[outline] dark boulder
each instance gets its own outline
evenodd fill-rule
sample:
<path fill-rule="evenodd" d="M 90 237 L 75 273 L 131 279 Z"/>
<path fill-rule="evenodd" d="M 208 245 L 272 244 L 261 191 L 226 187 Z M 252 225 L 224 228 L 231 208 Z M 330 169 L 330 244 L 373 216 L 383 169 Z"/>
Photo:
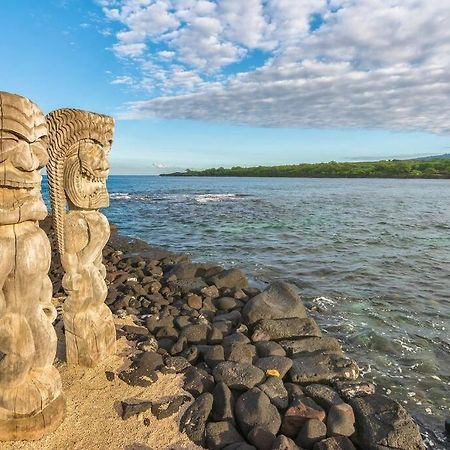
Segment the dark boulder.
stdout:
<path fill-rule="evenodd" d="M 163 358 L 160 354 L 153 352 L 144 352 L 136 357 L 129 369 L 124 370 L 119 374 L 119 378 L 131 385 L 136 386 L 148 387 L 158 379 L 157 373 L 156 372 L 164 366 Z"/>
<path fill-rule="evenodd" d="M 185 432 L 189 439 L 198 445 L 204 445 L 205 429 L 208 417 L 211 411 L 213 402 L 213 396 L 209 393 L 204 393 L 197 398 L 187 409 L 182 416 L 180 422 L 180 431 Z"/>
<path fill-rule="evenodd" d="M 253 329 L 252 337 L 252 341 L 276 341 L 290 339 L 314 337 L 321 337 L 321 332 L 317 324 L 313 319 L 307 318 L 289 318 L 287 319 L 263 319 L 257 322 Z"/>
<path fill-rule="evenodd" d="M 259 367 L 265 374 L 269 370 L 276 370 L 281 378 L 283 378 L 292 366 L 292 360 L 286 357 L 282 356 L 271 356 L 267 357 L 261 358 L 255 363 L 255 367 Z"/>
<path fill-rule="evenodd" d="M 229 361 L 225 361 L 218 364 L 214 369 L 213 374 L 216 382 L 223 381 L 229 388 L 237 390 L 246 390 L 250 389 L 264 380 L 265 376 L 263 371 L 253 365 Z"/>
<path fill-rule="evenodd" d="M 357 378 L 359 374 L 358 366 L 352 360 L 331 354 L 310 353 L 312 354 L 305 354 L 293 360 L 293 364 L 289 374 L 292 382 L 305 384 L 323 382 L 327 382 L 336 379 L 348 379 L 352 380 Z"/>
<path fill-rule="evenodd" d="M 244 442 L 245 440 L 236 429 L 234 425 L 227 421 L 223 421 L 219 422 L 209 422 L 206 426 L 206 444 L 208 449 L 214 450 L 218 450 L 222 449 L 228 445 L 233 444 L 239 442 Z"/>
<path fill-rule="evenodd" d="M 247 302 L 242 311 L 244 319 L 247 324 L 252 324 L 262 319 L 306 318 L 306 312 L 302 301 L 294 285 L 283 282 L 275 282 L 264 291 L 257 295 Z"/>
<path fill-rule="evenodd" d="M 248 281 L 245 275 L 241 270 L 235 269 L 230 269 L 228 270 L 224 270 L 213 276 L 208 278 L 208 282 L 215 285 L 218 289 L 225 288 L 238 288 L 240 289 L 248 287 Z"/>
<path fill-rule="evenodd" d="M 384 395 L 378 394 L 355 398 L 350 402 L 355 414 L 358 441 L 362 447 L 367 448 L 378 446 L 390 447 L 400 450 L 422 450 L 425 448 L 417 426 L 411 417 L 403 407 L 397 402 Z"/>
<path fill-rule="evenodd" d="M 226 420 L 234 422 L 234 399 L 231 391 L 225 383 L 219 381 L 214 388 L 213 393 L 214 400 L 211 415 L 213 420 L 218 421 L 222 421 Z"/>
<path fill-rule="evenodd" d="M 246 437 L 254 427 L 261 427 L 275 435 L 277 434 L 281 424 L 280 414 L 275 406 L 271 404 L 269 397 L 257 388 L 253 388 L 238 397 L 235 409 L 236 418 L 241 430 L 245 433 Z"/>

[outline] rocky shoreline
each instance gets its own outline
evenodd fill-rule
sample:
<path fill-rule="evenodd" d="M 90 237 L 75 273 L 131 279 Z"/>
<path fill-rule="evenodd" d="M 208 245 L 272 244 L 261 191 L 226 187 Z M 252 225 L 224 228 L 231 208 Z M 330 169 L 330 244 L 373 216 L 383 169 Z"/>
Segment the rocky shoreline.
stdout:
<path fill-rule="evenodd" d="M 176 255 L 138 240 L 120 236 L 114 230 L 104 253 L 109 291 L 106 303 L 118 318 L 130 317 L 134 323 L 120 326 L 117 331 L 118 336 L 124 336 L 136 350 L 132 355 L 129 366 L 117 374 L 119 378 L 132 386 L 149 387 L 163 374 L 180 373 L 184 375 L 184 394 L 159 402 L 123 399 L 121 412 L 123 421 L 148 410 L 159 420 L 179 413 L 179 428 L 197 445 L 212 449 L 243 450 L 289 450 L 299 449 L 332 450 L 373 449 L 419 450 L 425 448 L 417 426 L 404 408 L 397 402 L 385 395 L 376 392 L 374 386 L 360 378 L 357 364 L 346 357 L 338 341 L 329 335 L 323 335 L 316 323 L 308 314 L 294 286 L 281 282 L 274 283 L 263 291 L 250 286 L 245 275 L 238 269 L 225 269 L 217 265 L 192 263 L 186 255 Z M 53 249 L 52 266 L 50 272 L 56 299 L 64 297 L 61 281 L 62 277 L 49 218 L 40 224 L 50 237 Z M 104 376 L 113 381 L 116 374 L 107 371 Z"/>

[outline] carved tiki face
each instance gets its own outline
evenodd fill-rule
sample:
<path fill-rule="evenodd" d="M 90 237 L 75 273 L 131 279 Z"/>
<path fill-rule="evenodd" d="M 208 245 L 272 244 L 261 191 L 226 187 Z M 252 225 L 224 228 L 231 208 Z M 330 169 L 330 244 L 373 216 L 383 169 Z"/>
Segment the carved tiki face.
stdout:
<path fill-rule="evenodd" d="M 113 126 L 114 126 L 112 118 L 98 114 L 84 111 L 72 110 L 74 121 L 67 125 L 72 128 L 71 133 L 78 138 L 70 145 L 64 167 L 64 189 L 71 208 L 91 209 L 93 210 L 109 206 L 109 197 L 106 185 L 106 180 L 109 174 L 109 168 L 108 157 L 112 142 Z"/>
<path fill-rule="evenodd" d="M 46 123 L 44 115 L 36 105 L 27 98 L 5 92 L 0 92 L 0 225 L 15 224 L 30 220 L 42 220 L 47 214 L 47 210 L 41 196 L 41 180 L 40 169 L 46 165 L 48 161 L 47 144 L 48 140 Z"/>

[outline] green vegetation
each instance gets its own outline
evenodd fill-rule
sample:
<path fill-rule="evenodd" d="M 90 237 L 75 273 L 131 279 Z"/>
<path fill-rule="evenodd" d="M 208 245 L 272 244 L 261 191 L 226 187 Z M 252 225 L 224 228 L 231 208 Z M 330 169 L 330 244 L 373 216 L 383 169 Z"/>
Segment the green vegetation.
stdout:
<path fill-rule="evenodd" d="M 370 162 L 337 162 L 333 161 L 326 163 L 286 165 L 278 166 L 238 167 L 209 169 L 198 171 L 190 170 L 168 174 L 164 176 L 221 176 L 244 177 L 306 177 L 381 178 L 450 178 L 450 159 L 426 159 L 422 160 L 389 160 Z"/>

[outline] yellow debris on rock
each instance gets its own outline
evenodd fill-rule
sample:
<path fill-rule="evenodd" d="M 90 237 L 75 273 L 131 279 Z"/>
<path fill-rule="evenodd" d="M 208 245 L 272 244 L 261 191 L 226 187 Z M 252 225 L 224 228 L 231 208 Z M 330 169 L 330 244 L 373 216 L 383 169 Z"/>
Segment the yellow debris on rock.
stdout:
<path fill-rule="evenodd" d="M 278 370 L 274 369 L 267 369 L 266 372 L 266 376 L 271 377 L 280 377 L 280 374 Z"/>

